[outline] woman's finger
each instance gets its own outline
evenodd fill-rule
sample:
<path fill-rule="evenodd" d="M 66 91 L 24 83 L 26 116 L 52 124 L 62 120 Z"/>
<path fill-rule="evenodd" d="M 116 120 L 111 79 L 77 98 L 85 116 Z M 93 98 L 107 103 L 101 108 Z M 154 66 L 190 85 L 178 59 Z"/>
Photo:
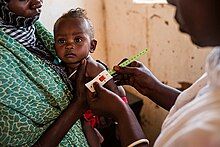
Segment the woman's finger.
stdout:
<path fill-rule="evenodd" d="M 121 59 L 123 60 L 119 62 L 118 65 L 119 65 L 125 61 L 129 59 L 125 58 L 123 59 Z"/>
<path fill-rule="evenodd" d="M 113 68 L 116 72 L 118 74 L 132 74 L 136 72 L 137 68 L 136 66 L 131 67 L 125 66 L 127 67 L 114 66 Z"/>
<path fill-rule="evenodd" d="M 78 66 L 76 75 L 77 75 L 78 78 L 83 79 L 81 78 L 86 76 L 79 76 L 81 75 L 85 75 L 86 69 L 86 65 L 87 63 L 85 59 L 83 60 L 82 60 L 80 65 Z"/>
<path fill-rule="evenodd" d="M 137 61 L 133 61 L 130 65 L 130 67 L 139 67 L 143 64 L 141 62 L 136 60 Z"/>
<path fill-rule="evenodd" d="M 97 82 L 96 81 L 93 85 L 96 92 L 96 93 L 100 94 L 98 93 L 102 93 L 103 90 L 106 90 Z M 98 96 L 98 95 L 97 94 L 97 96 Z"/>

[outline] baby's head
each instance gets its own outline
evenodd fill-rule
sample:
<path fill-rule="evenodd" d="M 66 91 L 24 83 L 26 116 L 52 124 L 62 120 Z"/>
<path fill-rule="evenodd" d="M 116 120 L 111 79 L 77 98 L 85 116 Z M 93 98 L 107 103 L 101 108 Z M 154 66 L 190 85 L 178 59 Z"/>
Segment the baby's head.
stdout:
<path fill-rule="evenodd" d="M 54 26 L 55 48 L 57 55 L 62 61 L 68 65 L 78 65 L 81 60 L 85 58 L 91 53 L 95 50 L 97 42 L 94 38 L 94 30 L 91 21 L 87 18 L 85 10 L 84 10 L 80 8 L 75 8 L 77 9 L 72 9 L 68 12 L 61 16 L 56 22 Z"/>

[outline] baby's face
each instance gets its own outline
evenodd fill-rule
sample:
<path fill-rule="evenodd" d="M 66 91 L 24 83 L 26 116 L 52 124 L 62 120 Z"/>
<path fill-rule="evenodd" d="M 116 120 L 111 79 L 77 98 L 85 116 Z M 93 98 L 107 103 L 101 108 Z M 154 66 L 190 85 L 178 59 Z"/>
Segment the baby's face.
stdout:
<path fill-rule="evenodd" d="M 57 55 L 64 63 L 69 64 L 78 64 L 80 61 L 88 56 L 91 46 L 91 40 L 89 34 L 89 26 L 87 22 L 82 18 L 62 18 L 56 23 L 54 35 L 55 39 L 55 48 Z"/>

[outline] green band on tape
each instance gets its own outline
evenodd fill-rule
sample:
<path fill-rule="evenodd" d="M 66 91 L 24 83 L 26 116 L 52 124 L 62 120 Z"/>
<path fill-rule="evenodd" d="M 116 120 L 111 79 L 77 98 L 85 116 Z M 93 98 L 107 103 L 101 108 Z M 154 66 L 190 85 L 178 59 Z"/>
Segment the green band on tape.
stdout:
<path fill-rule="evenodd" d="M 139 57 L 145 54 L 146 54 L 148 49 L 145 49 L 143 50 L 137 54 L 133 56 L 131 56 L 131 57 L 120 64 L 118 65 L 121 67 L 125 67 L 134 61 L 138 59 L 139 59 Z M 112 69 L 107 71 L 109 72 L 108 73 L 111 75 L 113 75 L 116 71 Z"/>

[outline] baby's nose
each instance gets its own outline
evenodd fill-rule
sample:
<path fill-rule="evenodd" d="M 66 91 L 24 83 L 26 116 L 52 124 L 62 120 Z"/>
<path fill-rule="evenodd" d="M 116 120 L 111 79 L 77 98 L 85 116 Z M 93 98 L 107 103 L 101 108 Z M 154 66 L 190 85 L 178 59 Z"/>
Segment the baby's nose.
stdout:
<path fill-rule="evenodd" d="M 74 49 L 74 43 L 72 42 L 67 42 L 66 47 L 64 48 L 69 49 Z"/>

